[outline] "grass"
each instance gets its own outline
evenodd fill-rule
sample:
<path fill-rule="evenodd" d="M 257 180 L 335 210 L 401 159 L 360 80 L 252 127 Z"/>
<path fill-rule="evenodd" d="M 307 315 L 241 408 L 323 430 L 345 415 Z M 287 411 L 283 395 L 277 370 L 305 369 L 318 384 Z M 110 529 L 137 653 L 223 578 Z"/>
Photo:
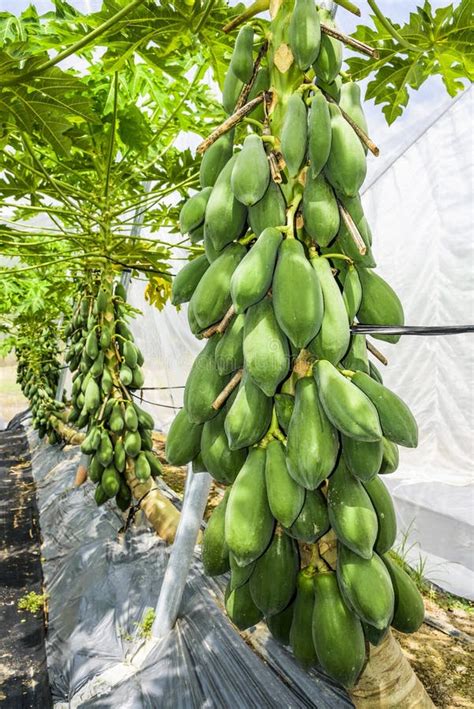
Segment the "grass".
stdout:
<path fill-rule="evenodd" d="M 154 608 L 148 608 L 144 614 L 142 619 L 140 623 L 135 623 L 138 627 L 138 633 L 140 637 L 147 640 L 151 638 L 152 626 L 156 616 Z"/>
<path fill-rule="evenodd" d="M 17 605 L 18 609 L 30 612 L 30 613 L 35 614 L 39 611 L 44 609 L 47 599 L 47 594 L 41 594 L 34 592 L 30 592 L 18 600 Z"/>

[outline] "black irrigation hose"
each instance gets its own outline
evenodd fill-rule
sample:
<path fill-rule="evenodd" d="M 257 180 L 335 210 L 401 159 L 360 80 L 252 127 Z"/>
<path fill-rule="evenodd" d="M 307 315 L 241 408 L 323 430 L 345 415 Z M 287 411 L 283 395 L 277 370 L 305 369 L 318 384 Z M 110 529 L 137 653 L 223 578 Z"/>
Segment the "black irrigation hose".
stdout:
<path fill-rule="evenodd" d="M 355 334 L 373 334 L 396 335 L 407 335 L 434 336 L 458 334 L 469 333 L 474 332 L 474 325 L 444 326 L 395 326 L 373 325 L 364 325 L 358 324 L 351 326 L 351 332 Z"/>

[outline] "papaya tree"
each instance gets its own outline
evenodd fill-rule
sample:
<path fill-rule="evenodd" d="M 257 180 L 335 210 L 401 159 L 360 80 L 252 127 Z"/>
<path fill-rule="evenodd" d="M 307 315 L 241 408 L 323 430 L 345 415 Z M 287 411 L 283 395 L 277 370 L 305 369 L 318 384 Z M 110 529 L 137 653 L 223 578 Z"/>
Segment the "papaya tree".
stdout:
<path fill-rule="evenodd" d="M 306 667 L 317 664 L 359 698 L 378 694 L 363 677 L 371 676 L 374 661 L 365 670 L 369 654 L 401 671 L 389 627 L 408 633 L 416 631 L 425 618 L 422 598 L 408 575 L 394 564 L 389 554 L 397 536 L 394 506 L 383 478 L 398 468 L 398 446 L 416 447 L 418 427 L 407 405 L 383 384 L 382 377 L 369 355 L 380 353 L 355 326 L 404 325 L 403 307 L 393 288 L 376 273 L 370 226 L 365 218 L 359 194 L 366 174 L 366 153 L 379 151 L 368 135 L 358 86 L 341 73 L 344 44 L 373 58 L 378 50 L 339 32 L 331 14 L 310 0 L 281 0 L 270 5 L 271 20 L 251 19 L 266 6 L 258 2 L 227 25 L 227 30 L 239 29 L 223 86 L 222 104 L 229 117 L 201 143 L 200 190 L 182 206 L 181 231 L 203 247 L 203 253 L 184 267 L 173 283 L 172 296 L 174 303 L 188 302 L 189 329 L 206 343 L 190 370 L 184 393 L 184 406 L 171 425 L 165 448 L 170 463 L 206 470 L 227 490 L 205 529 L 202 554 L 206 574 L 213 576 L 231 571 L 224 602 L 231 621 L 242 630 L 264 619 L 271 633 Z M 409 681 L 397 692 L 397 706 L 430 704 L 421 684 Z M 376 338 L 395 345 L 400 336 L 375 334 Z"/>

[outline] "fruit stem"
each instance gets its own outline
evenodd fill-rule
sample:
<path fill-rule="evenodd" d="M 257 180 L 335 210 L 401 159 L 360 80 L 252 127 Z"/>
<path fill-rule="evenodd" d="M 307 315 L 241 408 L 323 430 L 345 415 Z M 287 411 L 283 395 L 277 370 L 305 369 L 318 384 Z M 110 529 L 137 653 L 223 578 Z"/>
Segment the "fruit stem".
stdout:
<path fill-rule="evenodd" d="M 243 123 L 250 125 L 256 126 L 259 130 L 263 131 L 264 127 L 263 123 L 255 119 L 249 118 L 247 117 L 243 119 Z"/>
<path fill-rule="evenodd" d="M 351 370 L 343 369 L 339 369 L 339 372 L 343 375 L 350 379 L 355 375 L 355 372 Z"/>
<path fill-rule="evenodd" d="M 255 2 L 251 5 L 242 13 L 225 25 L 221 30 L 226 34 L 237 28 L 238 26 L 260 13 L 269 9 L 270 4 L 270 0 L 255 0 Z"/>
<path fill-rule="evenodd" d="M 325 561 L 321 557 L 319 552 L 319 548 L 317 542 L 312 546 L 310 562 L 310 566 L 314 568 L 319 572 L 328 572 L 329 568 Z"/>
<path fill-rule="evenodd" d="M 344 9 L 359 17 L 361 16 L 361 14 L 360 9 L 349 0 L 334 0 L 335 3 Z"/>
<path fill-rule="evenodd" d="M 302 197 L 302 190 L 297 187 L 297 191 L 293 198 L 287 211 L 287 229 L 286 233 L 288 238 L 295 238 L 294 221 L 296 212 L 301 201 Z"/>
<path fill-rule="evenodd" d="M 395 28 L 391 23 L 388 18 L 384 15 L 374 0 L 368 0 L 368 4 L 375 14 L 381 23 L 390 34 L 399 44 L 407 49 L 420 53 L 420 48 L 412 44 L 405 39 Z"/>
<path fill-rule="evenodd" d="M 338 253 L 330 253 L 328 254 L 323 254 L 322 253 L 321 258 L 332 259 L 339 259 L 344 260 L 348 262 L 353 265 L 353 260 L 349 257 L 346 255 Z"/>
<path fill-rule="evenodd" d="M 366 342 L 367 348 L 384 366 L 388 366 L 388 359 L 371 343 L 368 339 Z"/>

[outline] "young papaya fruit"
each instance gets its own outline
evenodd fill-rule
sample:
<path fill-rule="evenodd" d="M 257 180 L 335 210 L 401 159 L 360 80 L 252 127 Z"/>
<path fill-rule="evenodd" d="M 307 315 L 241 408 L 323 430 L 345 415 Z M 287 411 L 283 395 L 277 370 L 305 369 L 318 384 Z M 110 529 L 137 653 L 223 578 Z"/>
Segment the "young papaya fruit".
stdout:
<path fill-rule="evenodd" d="M 195 229 L 189 232 L 189 239 L 191 243 L 192 244 L 196 244 L 202 242 L 204 237 L 204 224 L 202 224 Z"/>
<path fill-rule="evenodd" d="M 194 230 L 204 222 L 206 208 L 210 195 L 212 191 L 212 187 L 206 187 L 189 198 L 187 200 L 181 209 L 179 216 L 179 224 L 181 233 L 186 234 Z"/>
<path fill-rule="evenodd" d="M 92 377 L 97 378 L 101 376 L 103 371 L 104 363 L 104 352 L 100 351 L 89 371 Z"/>
<path fill-rule="evenodd" d="M 88 476 L 91 481 L 95 483 L 100 482 L 101 477 L 104 469 L 99 460 L 97 456 L 93 455 L 90 459 L 88 466 Z"/>
<path fill-rule="evenodd" d="M 313 68 L 317 78 L 329 84 L 335 80 L 341 69 L 343 57 L 343 50 L 342 43 L 338 40 L 323 33 L 321 36 L 320 49 L 317 57 L 313 64 Z M 331 28 L 335 29 L 336 25 L 332 18 L 331 13 L 324 8 L 320 8 L 319 11 L 320 22 Z"/>
<path fill-rule="evenodd" d="M 119 376 L 120 380 L 125 387 L 131 386 L 133 379 L 133 372 L 129 366 L 125 364 L 122 364 L 119 371 Z"/>
<path fill-rule="evenodd" d="M 362 622 L 364 634 L 369 643 L 375 647 L 379 646 L 382 641 L 386 636 L 390 626 L 380 630 L 375 628 L 369 624 Z"/>
<path fill-rule="evenodd" d="M 99 407 L 101 402 L 101 396 L 99 387 L 95 379 L 91 378 L 88 382 L 84 397 L 84 407 L 86 411 L 90 413 L 94 413 Z"/>
<path fill-rule="evenodd" d="M 300 513 L 293 524 L 285 530 L 289 535 L 301 542 L 313 543 L 323 536 L 330 528 L 326 499 L 320 490 L 311 491 L 307 489 L 304 503 Z"/>
<path fill-rule="evenodd" d="M 359 322 L 363 324 L 400 326 L 404 325 L 404 314 L 402 305 L 398 297 L 395 292 L 387 282 L 371 270 L 366 268 L 358 268 L 358 273 L 362 288 L 362 295 L 361 304 L 357 314 Z M 382 335 L 374 334 L 373 337 L 382 340 L 393 343 L 399 342 L 400 335 Z"/>
<path fill-rule="evenodd" d="M 126 481 L 120 480 L 120 487 L 115 499 L 116 499 L 116 503 L 120 510 L 124 512 L 130 507 L 132 501 L 132 497 L 131 490 L 125 482 Z"/>
<path fill-rule="evenodd" d="M 230 374 L 243 366 L 243 340 L 244 318 L 243 314 L 235 316 L 225 331 L 216 348 L 216 352 L 215 356 L 217 369 L 220 375 Z"/>
<path fill-rule="evenodd" d="M 98 292 L 96 300 L 96 307 L 98 313 L 104 313 L 108 306 L 110 297 L 108 292 L 102 287 Z"/>
<path fill-rule="evenodd" d="M 261 66 L 257 73 L 255 81 L 249 94 L 248 100 L 249 102 L 256 97 L 270 88 L 270 75 L 267 67 Z M 265 111 L 263 102 L 259 104 L 248 114 L 250 118 L 263 122 L 265 118 Z"/>
<path fill-rule="evenodd" d="M 272 399 L 267 397 L 257 384 L 244 372 L 237 394 L 226 415 L 224 426 L 231 450 L 236 450 L 250 446 L 260 441 L 270 427 L 272 412 Z"/>
<path fill-rule="evenodd" d="M 347 436 L 363 441 L 376 441 L 382 439 L 382 432 L 376 408 L 367 396 L 346 377 L 339 372 L 331 363 L 325 360 L 319 360 L 315 365 L 313 370 L 317 385 L 318 394 L 324 410 L 331 423 L 340 431 Z"/>
<path fill-rule="evenodd" d="M 261 200 L 250 207 L 248 211 L 248 217 L 251 229 L 256 236 L 261 235 L 264 230 L 269 227 L 277 227 L 286 225 L 286 204 L 285 199 L 279 186 L 271 179 L 267 189 Z"/>
<path fill-rule="evenodd" d="M 363 372 L 356 372 L 352 378 L 352 383 L 360 389 L 372 402 L 377 410 L 384 436 L 393 442 L 408 447 L 416 447 L 418 442 L 418 429 L 416 421 L 407 405 L 393 392 Z"/>
<path fill-rule="evenodd" d="M 139 422 L 137 414 L 133 402 L 128 402 L 125 408 L 124 420 L 126 428 L 130 431 L 137 431 Z"/>
<path fill-rule="evenodd" d="M 310 161 L 310 171 L 313 178 L 318 176 L 326 163 L 330 153 L 332 135 L 330 113 L 329 114 L 328 102 L 320 90 L 315 89 L 311 102 L 308 118 L 308 154 Z"/>
<path fill-rule="evenodd" d="M 99 353 L 97 337 L 97 332 L 95 328 L 94 328 L 87 337 L 85 345 L 85 351 L 88 356 L 93 360 L 95 360 Z"/>
<path fill-rule="evenodd" d="M 332 135 L 330 152 L 324 170 L 327 179 L 337 192 L 350 197 L 356 197 L 365 179 L 367 169 L 366 162 L 366 156 L 361 142 L 354 130 L 343 117 L 339 108 L 336 104 L 328 103 L 331 119 L 331 127 Z"/>
<path fill-rule="evenodd" d="M 272 537 L 274 526 L 274 520 L 268 504 L 265 481 L 265 451 L 260 448 L 252 448 L 230 491 L 225 520 L 225 538 L 229 548 L 233 554 L 238 565 L 245 566 L 259 558 L 267 547 Z"/>
<path fill-rule="evenodd" d="M 320 76 L 316 76 L 316 84 L 318 88 L 319 88 L 327 94 L 337 102 L 339 102 L 340 97 L 340 93 L 342 85 L 342 78 L 339 74 L 332 82 L 326 82 L 322 80 Z"/>
<path fill-rule="evenodd" d="M 225 419 L 229 408 L 226 406 L 213 418 L 205 423 L 202 430 L 201 443 L 201 455 L 206 469 L 213 477 L 217 481 L 224 484 L 232 484 L 243 465 L 247 456 L 247 448 L 235 450 L 230 449 L 224 426 Z"/>
<path fill-rule="evenodd" d="M 341 434 L 343 458 L 351 474 L 362 482 L 367 482 L 376 476 L 380 469 L 382 463 L 383 451 L 383 444 L 382 440 L 369 442 L 365 441 L 360 441 Z"/>
<path fill-rule="evenodd" d="M 360 619 L 381 630 L 387 627 L 392 620 L 394 609 L 394 591 L 390 576 L 382 560 L 375 552 L 370 559 L 364 559 L 343 545 L 339 543 L 337 561 L 337 576 L 339 587 L 349 607 L 353 609 Z"/>
<path fill-rule="evenodd" d="M 373 379 L 381 384 L 383 384 L 383 379 L 381 374 L 377 367 L 372 363 L 374 362 L 369 361 L 369 372 L 368 372 L 372 379 Z"/>
<path fill-rule="evenodd" d="M 120 472 L 123 473 L 125 469 L 126 463 L 126 455 L 124 447 L 122 438 L 117 438 L 113 447 L 113 460 L 115 468 Z"/>
<path fill-rule="evenodd" d="M 279 440 L 271 440 L 266 449 L 266 458 L 265 475 L 268 503 L 273 516 L 283 527 L 291 527 L 301 511 L 305 498 L 305 489 L 298 484 L 290 475 L 288 471 L 284 446 Z"/>
<path fill-rule="evenodd" d="M 206 150 L 203 156 L 200 167 L 200 184 L 202 189 L 209 187 L 213 187 L 219 175 L 232 156 L 233 149 L 234 131 L 232 130 L 222 136 Z"/>
<path fill-rule="evenodd" d="M 236 39 L 230 63 L 230 69 L 236 77 L 238 77 L 244 84 L 249 82 L 252 76 L 254 63 L 253 58 L 253 51 L 254 31 L 252 25 L 244 25 L 240 30 Z"/>
<path fill-rule="evenodd" d="M 320 18 L 313 0 L 296 0 L 289 24 L 289 44 L 298 66 L 303 71 L 309 68 L 319 55 L 321 39 Z"/>
<path fill-rule="evenodd" d="M 198 323 L 195 317 L 193 309 L 190 303 L 187 310 L 187 316 L 188 324 L 192 333 L 197 336 L 201 332 L 201 328 Z"/>
<path fill-rule="evenodd" d="M 110 416 L 108 420 L 109 429 L 114 433 L 119 433 L 123 430 L 125 423 L 122 414 L 121 410 L 121 406 L 117 401 L 111 411 Z"/>
<path fill-rule="evenodd" d="M 366 653 L 364 633 L 360 620 L 347 606 L 339 589 L 335 572 L 326 572 L 315 574 L 314 579 L 314 591 L 315 597 L 312 621 L 312 637 L 319 664 L 329 676 L 347 688 L 352 687 L 356 682 L 366 661 Z"/>
<path fill-rule="evenodd" d="M 100 444 L 101 438 L 101 431 L 99 427 L 94 424 L 90 429 L 86 437 L 83 441 L 81 445 L 81 452 L 87 455 L 94 453 L 98 448 Z"/>
<path fill-rule="evenodd" d="M 230 619 L 240 630 L 244 630 L 257 624 L 262 618 L 262 613 L 256 606 L 253 601 L 250 592 L 249 585 L 247 582 L 231 591 L 227 586 L 225 597 L 225 605 L 226 611 Z"/>
<path fill-rule="evenodd" d="M 281 151 L 287 167 L 290 177 L 295 177 L 299 172 L 306 155 L 307 141 L 307 111 L 305 103 L 300 93 L 295 93 L 290 96 L 287 105 L 281 135 Z"/>
<path fill-rule="evenodd" d="M 146 411 L 141 408 L 138 404 L 134 403 L 134 407 L 136 412 L 139 424 L 141 428 L 153 430 L 154 428 L 154 421 L 152 416 Z"/>
<path fill-rule="evenodd" d="M 205 574 L 209 576 L 217 576 L 225 573 L 230 570 L 229 555 L 229 550 L 225 540 L 225 517 L 228 498 L 228 491 L 226 491 L 222 499 L 212 513 L 208 521 L 203 535 L 201 556 Z"/>
<path fill-rule="evenodd" d="M 163 471 L 161 464 L 156 454 L 148 450 L 144 450 L 143 452 L 150 466 L 151 475 L 155 478 L 161 475 Z"/>
<path fill-rule="evenodd" d="M 294 598 L 284 610 L 265 619 L 269 630 L 273 637 L 280 643 L 285 646 L 289 645 L 290 641 L 289 636 L 293 618 L 294 602 Z"/>
<path fill-rule="evenodd" d="M 137 367 L 132 370 L 132 379 L 130 383 L 130 389 L 141 389 L 144 384 L 144 375 L 142 369 Z"/>
<path fill-rule="evenodd" d="M 247 373 L 267 396 L 273 396 L 277 387 L 286 375 L 289 369 L 289 349 L 287 339 L 280 329 L 276 319 L 271 300 L 267 297 L 249 308 L 245 314 L 243 347 L 245 367 Z"/>
<path fill-rule="evenodd" d="M 129 457 L 133 458 L 137 457 L 140 451 L 142 442 L 139 431 L 127 431 L 124 437 L 124 448 L 125 452 Z"/>
<path fill-rule="evenodd" d="M 120 476 L 113 465 L 108 465 L 104 470 L 101 477 L 101 486 L 103 491 L 107 497 L 109 499 L 115 496 L 120 488 Z"/>
<path fill-rule="evenodd" d="M 395 542 L 397 531 L 396 516 L 393 502 L 390 493 L 378 475 L 376 477 L 369 481 L 364 483 L 364 487 L 370 498 L 378 519 L 378 529 L 377 536 L 374 548 L 379 555 L 383 555 L 390 550 Z"/>
<path fill-rule="evenodd" d="M 237 313 L 242 313 L 249 307 L 260 301 L 267 293 L 271 285 L 279 247 L 282 241 L 282 233 L 273 227 L 269 227 L 260 234 L 256 242 L 239 263 L 231 278 L 231 292 L 232 302 Z"/>
<path fill-rule="evenodd" d="M 166 439 L 165 450 L 165 455 L 168 463 L 172 465 L 181 466 L 186 464 L 196 457 L 200 450 L 201 440 L 203 425 L 195 423 L 191 421 L 185 408 L 182 408 L 175 417 L 171 425 Z"/>
<path fill-rule="evenodd" d="M 252 598 L 255 604 L 266 617 L 281 612 L 291 600 L 296 590 L 296 579 L 299 567 L 299 559 L 298 548 L 295 542 L 281 530 L 277 530 L 274 535 L 270 544 L 263 554 L 256 560 L 255 567 L 249 580 L 249 587 Z"/>
<path fill-rule="evenodd" d="M 394 590 L 395 596 L 395 604 L 394 613 L 391 624 L 396 630 L 405 633 L 412 633 L 416 632 L 423 622 L 425 614 L 424 604 L 423 599 L 415 584 L 408 574 L 385 554 L 382 558 L 384 564 L 390 576 Z"/>
<path fill-rule="evenodd" d="M 311 567 L 307 567 L 299 572 L 297 579 L 297 591 L 296 598 L 293 605 L 293 617 L 289 635 L 290 645 L 293 651 L 295 658 L 305 667 L 309 667 L 317 664 L 317 658 L 312 635 L 312 619 L 314 608 L 314 589 L 313 585 L 314 575 L 314 571 Z"/>
<path fill-rule="evenodd" d="M 147 457 L 144 452 L 140 452 L 137 457 L 135 461 L 135 469 L 134 467 L 136 477 L 140 482 L 144 482 L 150 478 L 151 474 L 151 467 Z"/>
<path fill-rule="evenodd" d="M 333 191 L 322 173 L 313 178 L 309 173 L 306 176 L 306 181 L 303 194 L 303 215 L 305 231 L 321 246 L 325 247 L 335 238 L 338 232 L 340 221 L 339 208 Z"/>
<path fill-rule="evenodd" d="M 255 567 L 256 561 L 242 567 L 238 565 L 232 553 L 229 553 L 230 568 L 231 574 L 229 584 L 230 591 L 243 585 L 249 581 Z"/>
<path fill-rule="evenodd" d="M 321 286 L 324 305 L 324 311 L 321 326 L 317 335 L 309 344 L 308 350 L 317 357 L 328 361 L 335 365 L 340 361 L 347 351 L 350 343 L 350 331 L 349 322 L 341 292 L 332 272 L 329 260 L 323 257 L 314 257 L 311 262 Z"/>
<path fill-rule="evenodd" d="M 347 370 L 369 372 L 369 365 L 366 341 L 366 337 L 363 335 L 355 335 L 351 335 L 349 348 L 345 356 L 342 360 L 343 367 Z"/>
<path fill-rule="evenodd" d="M 360 86 L 356 82 L 351 81 L 341 84 L 339 106 L 356 124 L 360 128 L 367 134 L 368 132 L 368 127 L 361 102 Z M 365 151 L 367 152 L 367 148 L 365 147 Z"/>
<path fill-rule="evenodd" d="M 132 370 L 138 366 L 138 349 L 134 343 L 129 341 L 124 341 L 122 345 L 122 355 L 126 363 Z"/>
<path fill-rule="evenodd" d="M 184 406 L 192 423 L 203 423 L 217 414 L 216 410 L 211 406 L 228 381 L 228 375 L 220 375 L 216 367 L 215 358 L 215 351 L 219 338 L 214 335 L 209 339 L 204 348 L 195 359 L 186 383 L 184 393 Z"/>
<path fill-rule="evenodd" d="M 99 483 L 96 488 L 94 495 L 95 503 L 96 501 L 97 506 L 101 506 L 102 505 L 107 501 L 108 497 L 102 487 L 100 483 Z"/>
<path fill-rule="evenodd" d="M 231 184 L 231 176 L 237 156 L 235 155 L 229 160 L 220 173 L 213 188 L 207 204 L 205 216 L 205 232 L 204 241 L 209 240 L 216 251 L 220 251 L 228 244 L 240 236 L 246 224 L 247 208 L 234 197 Z"/>
<path fill-rule="evenodd" d="M 246 254 L 246 248 L 240 244 L 234 243 L 224 248 L 219 257 L 205 271 L 195 289 L 190 301 L 194 316 L 203 330 L 223 317 L 231 305 L 230 284 L 232 275 L 239 263 Z"/>
<path fill-rule="evenodd" d="M 234 73 L 230 68 L 225 76 L 222 94 L 222 104 L 226 113 L 229 115 L 233 113 L 237 102 L 243 88 L 244 84 Z"/>
<path fill-rule="evenodd" d="M 267 190 L 270 178 L 270 171 L 268 159 L 265 150 L 262 139 L 254 133 L 247 136 L 244 141 L 242 150 L 238 153 L 233 168 L 231 176 L 231 185 L 234 196 L 242 203 L 247 206 L 251 206 L 260 200 Z"/>
<path fill-rule="evenodd" d="M 294 395 L 282 392 L 274 395 L 274 403 L 275 411 L 280 428 L 287 434 L 292 414 L 294 409 L 295 399 Z"/>
<path fill-rule="evenodd" d="M 397 445 L 384 437 L 382 440 L 383 446 L 383 454 L 381 466 L 378 472 L 380 474 L 391 474 L 397 470 L 399 463 L 399 453 Z"/>
<path fill-rule="evenodd" d="M 352 323 L 360 307 L 362 296 L 362 288 L 356 268 L 351 263 L 348 268 L 344 279 L 342 295 L 350 323 Z"/>
<path fill-rule="evenodd" d="M 339 541 L 364 559 L 371 559 L 378 531 L 378 519 L 370 498 L 363 486 L 347 469 L 342 457 L 337 467 L 330 477 L 327 498 L 330 524 L 334 530 Z"/>
<path fill-rule="evenodd" d="M 272 284 L 272 301 L 276 319 L 281 329 L 297 349 L 302 349 L 315 337 L 321 326 L 323 318 L 323 299 L 320 283 L 315 271 L 306 256 L 302 243 L 296 239 L 287 239 L 280 246 L 277 263 Z"/>
<path fill-rule="evenodd" d="M 300 379 L 296 382 L 295 403 L 288 430 L 287 451 L 287 460 L 288 470 L 292 478 L 300 485 L 310 490 L 314 490 L 331 474 L 336 462 L 339 445 L 337 433 L 331 424 L 320 402 L 315 381 L 311 375 Z M 306 451 L 303 456 L 300 451 Z"/>

